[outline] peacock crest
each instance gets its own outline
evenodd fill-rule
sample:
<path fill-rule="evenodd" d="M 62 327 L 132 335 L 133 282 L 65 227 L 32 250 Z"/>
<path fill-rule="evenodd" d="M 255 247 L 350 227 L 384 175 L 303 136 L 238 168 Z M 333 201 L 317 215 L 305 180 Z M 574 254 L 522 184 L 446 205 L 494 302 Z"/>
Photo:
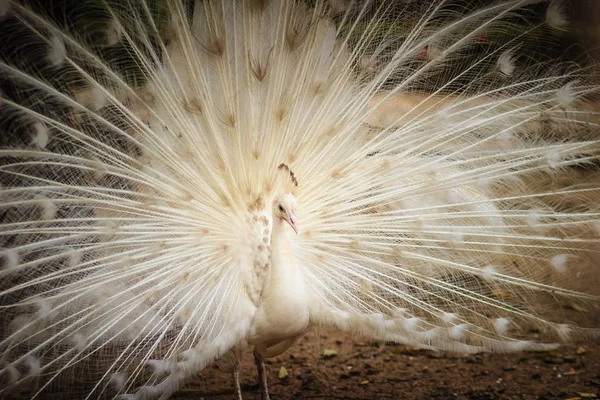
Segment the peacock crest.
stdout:
<path fill-rule="evenodd" d="M 298 187 L 298 182 L 292 170 L 286 164 L 282 163 L 278 166 L 278 170 L 283 172 L 284 176 L 287 173 L 289 181 L 291 184 L 291 188 L 289 184 L 287 188 L 286 186 L 286 192 L 290 193 L 291 192 L 296 188 Z"/>

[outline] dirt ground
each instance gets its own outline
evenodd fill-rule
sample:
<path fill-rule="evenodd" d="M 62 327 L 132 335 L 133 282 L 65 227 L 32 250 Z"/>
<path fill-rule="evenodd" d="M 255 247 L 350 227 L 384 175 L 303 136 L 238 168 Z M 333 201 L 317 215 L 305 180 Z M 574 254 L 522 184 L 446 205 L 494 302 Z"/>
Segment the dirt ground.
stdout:
<path fill-rule="evenodd" d="M 549 352 L 529 352 L 509 354 L 485 354 L 467 355 L 429 351 L 393 344 L 369 343 L 353 336 L 338 333 L 313 331 L 304 336 L 293 348 L 279 357 L 267 361 L 271 399 L 435 399 L 470 400 L 519 399 L 600 399 L 600 341 L 570 344 Z M 231 376 L 212 366 L 174 396 L 177 400 L 234 399 Z M 247 354 L 242 365 L 241 378 L 244 400 L 260 399 L 252 354 Z"/>

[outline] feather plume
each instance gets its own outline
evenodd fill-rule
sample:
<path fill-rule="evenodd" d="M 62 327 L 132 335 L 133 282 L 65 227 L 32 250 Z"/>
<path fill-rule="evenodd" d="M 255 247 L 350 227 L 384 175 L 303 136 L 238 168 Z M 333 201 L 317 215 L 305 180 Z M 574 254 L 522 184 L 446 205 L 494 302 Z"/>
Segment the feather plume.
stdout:
<path fill-rule="evenodd" d="M 273 232 L 272 200 L 291 191 L 297 202 L 298 236 L 289 235 L 288 263 L 296 266 L 310 324 L 364 334 L 372 338 L 458 352 L 546 350 L 567 339 L 597 337 L 599 327 L 570 321 L 566 306 L 600 301 L 598 252 L 600 217 L 597 206 L 600 182 L 596 177 L 600 158 L 598 90 L 589 60 L 549 59 L 545 51 L 526 52 L 531 43 L 548 33 L 545 26 L 567 27 L 556 2 L 514 0 L 483 3 L 463 1 L 283 1 L 87 1 L 74 8 L 71 0 L 56 1 L 45 7 L 37 3 L 0 0 L 0 288 L 0 397 L 40 397 L 57 388 L 75 398 L 166 398 L 215 359 L 238 360 L 274 275 L 270 249 Z"/>

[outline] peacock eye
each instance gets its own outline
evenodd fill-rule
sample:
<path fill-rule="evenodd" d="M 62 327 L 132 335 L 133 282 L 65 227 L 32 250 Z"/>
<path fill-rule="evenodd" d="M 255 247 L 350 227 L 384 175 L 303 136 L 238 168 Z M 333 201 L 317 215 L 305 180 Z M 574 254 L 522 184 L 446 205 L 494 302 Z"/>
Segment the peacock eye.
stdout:
<path fill-rule="evenodd" d="M 279 206 L 279 211 L 282 212 L 284 211 L 283 207 L 280 205 Z"/>

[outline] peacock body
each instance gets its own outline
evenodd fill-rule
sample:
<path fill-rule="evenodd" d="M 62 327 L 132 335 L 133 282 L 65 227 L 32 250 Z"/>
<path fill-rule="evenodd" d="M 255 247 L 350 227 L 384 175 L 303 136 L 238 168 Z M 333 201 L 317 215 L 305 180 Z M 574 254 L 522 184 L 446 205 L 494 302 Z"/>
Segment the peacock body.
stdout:
<path fill-rule="evenodd" d="M 399 2 L 212 1 L 65 1 L 47 4 L 0 0 L 0 108 L 0 242 L 2 261 L 0 292 L 0 393 L 7 398 L 60 395 L 78 398 L 167 398 L 191 377 L 222 356 L 237 359 L 252 344 L 258 361 L 284 352 L 311 324 L 360 333 L 375 339 L 461 352 L 537 350 L 550 348 L 560 341 L 598 335 L 598 328 L 564 310 L 598 307 L 600 275 L 594 259 L 600 237 L 598 160 L 600 147 L 594 62 L 537 58 L 519 49 L 532 41 L 543 41 L 569 24 L 559 2 L 513 0 L 485 4 L 465 1 Z"/>

